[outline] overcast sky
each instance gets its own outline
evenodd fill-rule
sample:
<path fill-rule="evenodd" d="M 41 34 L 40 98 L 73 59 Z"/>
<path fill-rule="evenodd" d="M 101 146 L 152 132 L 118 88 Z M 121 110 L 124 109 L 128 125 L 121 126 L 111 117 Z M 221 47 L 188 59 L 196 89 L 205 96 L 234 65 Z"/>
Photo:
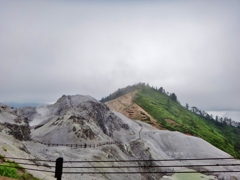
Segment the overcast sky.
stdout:
<path fill-rule="evenodd" d="M 175 93 L 182 104 L 189 103 L 190 106 L 196 106 L 203 110 L 240 110 L 240 21 L 240 1 L 203 0 L 195 1 L 181 0 L 137 1 L 106 1 L 50 0 L 0 0 L 0 102 L 37 102 L 52 103 L 64 94 L 69 95 L 77 94 L 90 95 L 98 99 L 108 95 L 117 89 L 140 82 L 145 82 L 158 87 L 164 87 L 166 91 Z"/>

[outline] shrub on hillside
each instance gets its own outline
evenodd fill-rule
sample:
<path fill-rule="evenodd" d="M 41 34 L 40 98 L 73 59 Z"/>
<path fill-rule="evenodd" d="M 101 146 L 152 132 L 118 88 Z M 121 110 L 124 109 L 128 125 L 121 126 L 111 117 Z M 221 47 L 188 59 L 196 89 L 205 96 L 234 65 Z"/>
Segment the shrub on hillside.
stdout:
<path fill-rule="evenodd" d="M 1 163 L 0 170 L 0 175 L 2 176 L 14 178 L 19 178 L 17 169 L 13 167 L 14 166 L 10 163 L 3 163 L 2 165 Z"/>

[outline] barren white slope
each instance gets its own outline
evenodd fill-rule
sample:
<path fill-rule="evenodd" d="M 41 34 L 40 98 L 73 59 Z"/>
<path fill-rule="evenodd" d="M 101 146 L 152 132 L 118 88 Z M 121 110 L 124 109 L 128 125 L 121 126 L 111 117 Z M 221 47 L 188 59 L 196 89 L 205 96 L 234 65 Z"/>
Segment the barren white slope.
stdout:
<path fill-rule="evenodd" d="M 24 118 L 20 117 L 16 114 L 15 109 L 6 105 L 0 104 L 0 123 L 7 123 L 12 124 L 25 125 L 26 123 L 24 122 Z"/>
<path fill-rule="evenodd" d="M 142 127 L 140 134 L 140 141 L 144 142 L 144 145 L 149 148 L 148 152 L 149 151 L 153 159 L 186 159 L 209 158 L 227 158 L 231 157 L 230 155 L 217 148 L 213 146 L 209 143 L 202 139 L 197 137 L 189 136 L 179 132 L 174 132 L 166 130 L 159 130 L 153 127 L 152 126 L 141 121 L 133 121 L 127 118 L 119 113 L 115 112 L 115 114 L 119 116 L 124 122 L 128 124 L 131 128 L 136 130 Z M 236 160 L 225 160 L 221 161 L 217 160 L 212 160 L 210 161 L 190 161 L 182 162 L 178 163 L 174 162 L 175 165 L 180 164 L 180 165 L 187 164 L 199 165 L 204 164 L 217 164 L 224 163 L 229 164 L 240 163 Z M 225 171 L 229 170 L 238 171 L 240 170 L 240 168 L 236 166 L 232 166 L 228 167 L 204 167 L 204 169 L 212 171 Z M 231 179 L 231 176 L 233 176 L 240 180 L 240 173 L 219 173 L 217 178 L 226 179 Z M 118 137 L 126 143 L 125 137 Z"/>
<path fill-rule="evenodd" d="M 27 141 L 23 143 L 31 155 L 40 159 L 54 160 L 59 157 L 63 157 L 64 161 L 101 160 L 109 160 L 156 159 L 196 158 L 231 157 L 230 155 L 218 149 L 207 142 L 199 138 L 186 135 L 178 132 L 174 132 L 163 130 L 159 130 L 147 124 L 140 121 L 133 121 L 119 113 L 112 112 L 103 104 L 88 96 L 83 96 L 77 95 L 75 96 L 64 96 L 58 100 L 55 104 L 43 107 L 41 111 L 37 111 L 25 113 L 32 116 L 29 119 L 36 125 L 44 125 L 32 129 L 32 133 L 33 141 Z M 126 174 L 83 174 L 85 175 L 63 173 L 63 179 L 125 179 L 171 179 L 161 174 L 127 174 L 132 171 L 138 172 L 147 170 L 143 168 L 117 169 L 99 169 L 95 168 L 79 169 L 69 169 L 64 169 L 64 172 L 71 171 L 99 172 L 114 171 L 125 171 Z M 80 144 L 84 143 L 93 144 L 112 141 L 119 142 L 116 144 L 100 146 L 96 148 L 85 148 L 57 147 L 51 147 L 35 142 L 37 141 L 45 143 L 66 144 Z M 151 161 L 150 165 L 162 165 L 207 164 L 218 164 L 223 163 L 218 161 L 210 161 L 166 162 L 159 162 Z M 92 163 L 82 164 L 84 166 L 105 166 L 136 165 L 134 166 L 144 165 L 148 166 L 150 163 L 124 163 L 120 162 L 106 163 Z M 217 178 L 229 180 L 234 177 L 240 179 L 240 173 L 216 173 Z M 189 169 L 184 167 L 175 168 L 169 167 L 167 168 L 152 168 L 153 171 L 185 171 Z M 207 170 L 240 170 L 238 167 L 204 167 Z M 80 166 L 81 164 L 69 164 L 65 163 L 64 167 Z M 224 160 L 224 163 L 235 163 L 240 161 L 230 160 Z M 203 167 L 198 167 L 197 169 L 203 169 Z"/>

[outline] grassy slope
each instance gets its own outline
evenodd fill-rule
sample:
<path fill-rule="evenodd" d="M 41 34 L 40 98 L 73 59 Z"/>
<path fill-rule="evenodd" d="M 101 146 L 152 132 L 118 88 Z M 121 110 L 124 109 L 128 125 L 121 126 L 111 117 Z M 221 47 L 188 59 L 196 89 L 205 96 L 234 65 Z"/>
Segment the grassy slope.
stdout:
<path fill-rule="evenodd" d="M 4 156 L 0 155 L 0 176 L 10 177 L 11 178 L 22 180 L 40 180 L 40 179 L 35 177 L 31 174 L 26 172 L 26 170 L 21 166 L 15 162 L 13 161 L 6 160 Z"/>
<path fill-rule="evenodd" d="M 134 102 L 140 106 L 145 110 L 152 116 L 161 124 L 170 130 L 176 130 L 185 133 L 200 137 L 204 139 L 213 145 L 222 150 L 236 157 L 240 157 L 240 153 L 234 149 L 234 145 L 238 140 L 239 135 L 240 137 L 240 129 L 233 127 L 225 125 L 208 120 L 197 115 L 188 110 L 179 103 L 171 100 L 167 95 L 163 94 L 152 88 L 145 86 L 140 89 L 134 98 Z M 180 125 L 172 125 L 167 123 L 164 119 L 172 119 Z"/>

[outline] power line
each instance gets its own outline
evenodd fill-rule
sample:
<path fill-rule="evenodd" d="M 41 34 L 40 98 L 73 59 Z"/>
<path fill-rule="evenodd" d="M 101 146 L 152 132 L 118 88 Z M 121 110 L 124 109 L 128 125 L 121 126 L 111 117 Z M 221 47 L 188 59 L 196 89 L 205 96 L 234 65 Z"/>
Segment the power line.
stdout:
<path fill-rule="evenodd" d="M 174 167 L 212 167 L 229 166 L 240 166 L 240 164 L 199 164 L 201 165 L 197 164 L 199 165 L 151 165 L 147 166 L 145 165 L 129 166 L 85 166 L 69 167 L 62 167 L 65 168 L 69 168 L 73 169 L 80 168 L 78 169 L 91 168 L 157 168 Z M 28 163 L 14 162 L 21 165 L 25 165 L 40 166 L 53 168 L 56 166 L 44 165 L 30 164 Z"/>
<path fill-rule="evenodd" d="M 65 174 L 129 174 L 146 173 L 164 173 L 195 173 L 227 173 L 225 172 L 233 173 L 240 172 L 240 171 L 233 171 L 227 170 L 229 171 L 145 171 L 123 172 L 62 172 Z M 21 169 L 36 171 L 47 172 L 54 173 L 54 171 L 50 171 L 37 169 L 27 168 L 13 166 L 5 165 L 0 165 L 0 166 L 12 168 Z M 96 167 L 94 168 L 98 168 L 100 167 Z"/>
<path fill-rule="evenodd" d="M 64 163 L 84 163 L 99 162 L 99 163 L 104 162 L 147 162 L 162 161 L 191 161 L 195 160 L 193 161 L 208 160 L 237 160 L 239 159 L 231 158 L 194 158 L 190 159 L 167 159 L 153 160 L 155 159 L 149 160 L 110 160 L 96 161 L 98 160 L 94 161 L 64 161 Z"/>
<path fill-rule="evenodd" d="M 65 174 L 145 174 L 156 173 L 160 174 L 177 173 L 239 173 L 240 170 L 234 170 L 236 171 L 230 170 L 212 170 L 184 171 L 174 171 L 173 167 L 174 168 L 181 167 L 189 168 L 190 167 L 212 167 L 235 166 L 240 166 L 240 164 L 221 163 L 219 164 L 213 163 L 215 164 L 195 164 L 191 165 L 185 163 L 185 165 L 130 165 L 124 166 L 122 165 L 118 166 L 114 165 L 110 166 L 111 165 L 105 166 L 79 166 L 67 167 L 63 167 L 63 163 L 95 163 L 93 162 L 100 163 L 107 162 L 112 163 L 116 163 L 123 162 L 121 163 L 142 162 L 159 162 L 192 161 L 204 161 L 209 160 L 207 161 L 218 160 L 238 160 L 233 158 L 200 158 L 178 159 L 167 159 L 153 160 L 155 159 L 147 160 L 116 160 L 94 161 L 63 161 L 62 157 L 58 158 L 56 161 L 31 159 L 21 158 L 7 157 L 3 157 L 3 158 L 19 160 L 23 160 L 45 162 L 56 162 L 56 166 L 44 165 L 45 164 L 40 165 L 24 162 L 14 162 L 22 165 L 33 166 L 44 166 L 50 168 L 55 167 L 55 175 L 58 179 L 62 176 L 62 169 L 70 169 L 68 168 L 75 169 L 96 169 L 101 168 L 110 169 L 135 168 L 138 170 L 136 171 L 129 171 L 131 172 L 120 170 L 118 173 L 117 171 L 113 172 L 109 171 L 105 172 L 85 172 L 87 171 L 79 172 L 70 172 L 72 171 L 63 172 Z M 40 169 L 28 168 L 5 164 L 7 165 L 1 164 L 0 165 L 1 166 L 12 168 L 21 169 L 54 173 L 54 171 L 44 170 Z M 171 170 L 167 170 L 151 169 L 152 168 L 173 168 Z M 138 169 L 142 167 L 144 169 Z M 58 162 L 59 158 L 61 161 Z"/>
<path fill-rule="evenodd" d="M 155 172 L 151 171 L 141 171 L 143 172 L 139 171 L 133 171 L 131 172 L 63 172 L 63 174 L 132 174 L 145 173 L 143 174 L 155 173 L 159 174 L 162 173 L 166 174 L 167 173 L 224 173 L 228 172 L 229 173 L 233 173 L 240 172 L 240 171 L 153 171 Z"/>
<path fill-rule="evenodd" d="M 75 167 L 62 167 L 65 168 L 70 168 L 72 169 L 77 168 L 81 169 L 88 168 L 155 168 L 159 167 L 157 168 L 173 167 L 202 167 L 202 166 L 206 167 L 210 166 L 212 167 L 229 166 L 240 166 L 240 164 L 213 164 L 211 165 L 162 165 L 164 166 L 160 165 L 154 165 L 148 166 L 144 165 L 134 166 L 89 166 L 85 167 L 81 166 Z"/>

